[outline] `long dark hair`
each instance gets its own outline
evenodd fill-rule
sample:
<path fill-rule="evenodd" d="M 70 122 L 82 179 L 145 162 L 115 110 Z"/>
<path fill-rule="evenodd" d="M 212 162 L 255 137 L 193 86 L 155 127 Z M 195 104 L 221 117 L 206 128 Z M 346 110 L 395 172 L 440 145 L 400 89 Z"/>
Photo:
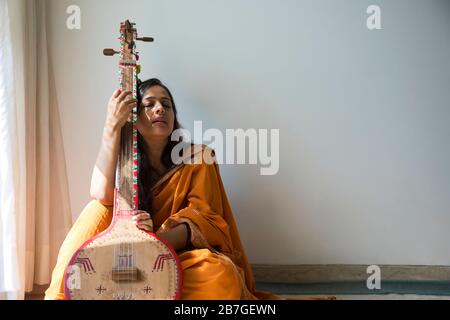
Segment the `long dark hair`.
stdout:
<path fill-rule="evenodd" d="M 140 210 L 144 210 L 152 215 L 154 214 L 153 201 L 153 195 L 151 190 L 155 183 L 158 179 L 159 175 L 156 170 L 152 166 L 145 151 L 144 144 L 144 139 L 138 131 L 138 147 L 139 153 L 138 164 L 139 168 L 138 181 L 138 195 L 139 201 L 138 205 Z M 145 93 L 150 87 L 156 86 L 160 86 L 166 90 L 171 100 L 172 106 L 174 113 L 174 123 L 173 130 L 179 129 L 181 127 L 177 119 L 177 112 L 174 100 L 170 91 L 158 78 L 153 78 L 142 82 L 138 79 L 138 105 L 140 106 Z M 161 161 L 165 168 L 168 170 L 174 165 L 171 159 L 171 154 L 173 147 L 179 143 L 179 141 L 172 141 L 169 136 L 166 146 L 161 156 Z M 138 112 L 142 112 L 141 106 Z"/>

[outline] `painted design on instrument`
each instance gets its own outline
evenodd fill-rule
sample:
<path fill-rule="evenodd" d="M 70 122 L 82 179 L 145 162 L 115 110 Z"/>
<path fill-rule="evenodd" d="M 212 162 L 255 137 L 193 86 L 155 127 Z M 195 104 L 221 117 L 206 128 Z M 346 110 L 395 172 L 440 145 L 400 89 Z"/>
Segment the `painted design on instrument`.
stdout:
<path fill-rule="evenodd" d="M 100 286 L 96 288 L 97 294 L 100 295 L 104 292 L 102 291 L 106 291 L 106 288 L 102 287 L 101 283 Z"/>
<path fill-rule="evenodd" d="M 143 290 L 145 294 L 149 294 L 151 291 L 152 290 L 154 289 L 150 288 L 152 287 L 146 286 Z"/>
<path fill-rule="evenodd" d="M 167 260 L 172 260 L 175 258 L 170 254 L 161 254 L 156 258 L 155 263 L 152 272 L 157 271 L 163 271 L 164 263 Z"/>
<path fill-rule="evenodd" d="M 113 299 L 116 300 L 134 300 L 134 297 L 132 293 L 128 293 L 122 292 L 124 293 L 114 293 L 113 295 Z"/>
<path fill-rule="evenodd" d="M 83 267 L 84 272 L 89 274 L 90 273 L 94 273 L 96 272 L 89 258 L 77 258 L 76 262 L 74 263 L 79 264 L 81 264 Z"/>
<path fill-rule="evenodd" d="M 137 65 L 135 64 L 137 63 L 128 61 L 123 61 L 119 63 L 120 66 L 127 67 L 134 67 Z"/>
<path fill-rule="evenodd" d="M 137 211 L 133 210 L 117 210 L 115 214 L 116 217 L 132 217 L 135 213 Z"/>

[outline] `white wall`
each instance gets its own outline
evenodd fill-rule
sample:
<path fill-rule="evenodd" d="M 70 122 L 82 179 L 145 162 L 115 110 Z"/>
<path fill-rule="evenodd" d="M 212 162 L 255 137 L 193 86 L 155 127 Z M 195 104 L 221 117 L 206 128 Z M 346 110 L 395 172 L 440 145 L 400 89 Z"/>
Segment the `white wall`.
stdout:
<path fill-rule="evenodd" d="M 62 123 L 74 219 L 89 199 L 90 176 L 100 142 L 108 98 L 117 85 L 117 58 L 102 57 L 104 47 L 117 47 L 118 23 L 127 18 L 137 23 L 139 34 L 156 37 L 153 44 L 137 43 L 143 66 L 142 78 L 158 76 L 173 90 L 183 126 L 192 130 L 194 120 L 204 120 L 204 128 L 280 128 L 280 172 L 273 176 L 260 176 L 258 166 L 221 165 L 222 174 L 247 253 L 252 263 L 299 264 L 427 264 L 450 265 L 450 146 L 450 110 L 450 5 L 448 1 L 381 1 L 219 0 L 167 1 L 119 0 L 49 0 L 49 37 Z M 371 4 L 381 5 L 383 30 L 369 31 L 366 27 L 366 9 Z M 66 9 L 69 4 L 79 5 L 82 11 L 82 29 L 70 31 L 65 27 Z"/>

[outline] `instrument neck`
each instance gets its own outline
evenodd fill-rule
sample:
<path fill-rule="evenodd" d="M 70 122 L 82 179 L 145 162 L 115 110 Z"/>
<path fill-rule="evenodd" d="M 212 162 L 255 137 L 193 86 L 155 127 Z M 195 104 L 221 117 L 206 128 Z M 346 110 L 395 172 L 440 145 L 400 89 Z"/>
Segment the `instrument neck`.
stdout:
<path fill-rule="evenodd" d="M 121 130 L 120 147 L 119 156 L 116 170 L 115 213 L 121 213 L 133 210 L 138 210 L 138 157 L 137 134 L 136 124 L 137 122 L 137 107 L 134 107 L 131 116 L 131 123 L 127 122 Z M 121 33 L 120 40 L 121 46 L 119 68 L 119 78 L 120 88 L 122 91 L 131 91 L 135 100 L 137 97 L 137 90 L 136 57 L 135 47 L 136 33 L 135 29 L 129 29 L 129 25 L 125 24 L 121 26 Z"/>

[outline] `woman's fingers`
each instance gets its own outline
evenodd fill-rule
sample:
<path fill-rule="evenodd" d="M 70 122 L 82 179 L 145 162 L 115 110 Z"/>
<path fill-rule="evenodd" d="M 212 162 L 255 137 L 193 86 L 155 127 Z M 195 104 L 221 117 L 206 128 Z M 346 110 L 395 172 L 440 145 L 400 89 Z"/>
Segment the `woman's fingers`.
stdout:
<path fill-rule="evenodd" d="M 127 114 L 128 114 L 127 121 L 130 122 L 132 121 L 132 116 L 131 112 L 134 107 L 137 106 L 137 100 L 135 99 L 131 99 L 121 103 L 125 106 L 122 106 L 126 108 L 124 112 Z"/>
<path fill-rule="evenodd" d="M 143 222 L 152 224 L 152 221 L 150 217 L 142 217 L 134 216 L 133 218 L 132 216 L 132 221 L 139 223 Z"/>
<path fill-rule="evenodd" d="M 126 102 L 122 102 L 125 104 L 124 105 L 128 107 L 129 111 L 131 111 L 131 109 L 137 105 L 137 100 L 135 99 L 129 99 L 131 100 L 127 100 Z"/>
<path fill-rule="evenodd" d="M 147 220 L 143 221 L 136 221 L 135 223 L 139 229 L 141 229 L 152 232 L 153 230 L 152 231 L 153 226 L 150 220 Z"/>
<path fill-rule="evenodd" d="M 131 105 L 130 104 L 132 105 L 137 103 L 137 99 L 128 99 L 130 100 L 126 100 L 124 103 L 127 105 Z"/>
<path fill-rule="evenodd" d="M 151 218 L 150 214 L 149 214 L 146 212 L 138 212 L 140 213 L 136 213 L 132 218 L 134 220 L 150 220 Z"/>
<path fill-rule="evenodd" d="M 137 100 L 135 99 L 131 99 L 121 102 L 122 106 L 122 108 L 126 107 L 126 112 L 131 112 L 131 111 L 137 104 Z"/>
<path fill-rule="evenodd" d="M 141 210 L 137 210 L 134 212 L 134 216 L 144 215 L 148 215 L 146 216 L 150 217 L 150 215 L 147 211 Z"/>
<path fill-rule="evenodd" d="M 122 128 L 127 121 L 131 122 L 131 112 L 133 108 L 137 105 L 138 100 L 133 98 L 132 92 L 128 90 L 123 92 L 120 88 L 113 93 L 113 94 L 108 104 L 107 125 L 114 127 Z"/>
<path fill-rule="evenodd" d="M 113 98 L 117 98 L 120 94 L 122 92 L 121 89 L 116 89 L 113 94 L 112 97 Z"/>
<path fill-rule="evenodd" d="M 141 224 L 137 224 L 137 226 L 138 228 L 146 231 L 150 232 L 154 231 L 152 229 L 152 226 Z"/>
<path fill-rule="evenodd" d="M 117 98 L 118 101 L 121 101 L 125 99 L 128 95 L 132 94 L 132 92 L 130 91 L 124 91 L 122 92 L 121 92 L 119 96 Z"/>
<path fill-rule="evenodd" d="M 136 222 L 137 225 L 141 227 L 144 226 L 152 227 L 152 223 L 147 221 L 140 221 Z"/>
<path fill-rule="evenodd" d="M 152 226 L 152 221 L 148 219 L 146 220 L 139 220 L 135 221 L 136 224 L 141 225 L 147 225 Z"/>
<path fill-rule="evenodd" d="M 138 211 L 132 218 L 132 219 L 135 223 L 139 229 L 142 229 L 151 232 L 153 231 L 153 223 L 150 214 L 144 211 Z"/>

